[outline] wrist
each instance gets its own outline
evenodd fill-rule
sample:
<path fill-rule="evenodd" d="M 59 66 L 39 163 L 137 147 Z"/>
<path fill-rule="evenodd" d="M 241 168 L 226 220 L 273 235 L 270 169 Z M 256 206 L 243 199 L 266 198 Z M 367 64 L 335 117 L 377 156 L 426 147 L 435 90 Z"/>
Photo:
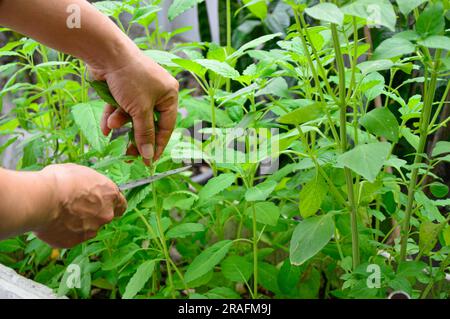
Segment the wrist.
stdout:
<path fill-rule="evenodd" d="M 31 187 L 35 187 L 36 191 L 31 198 L 35 208 L 30 210 L 27 219 L 29 223 L 28 227 L 30 231 L 37 231 L 45 227 L 56 218 L 59 212 L 60 202 L 58 194 L 57 177 L 51 170 L 45 168 L 42 170 L 37 172 L 29 173 L 35 175 L 30 179 L 33 181 Z"/>
<path fill-rule="evenodd" d="M 88 57 L 84 58 L 85 62 L 89 65 L 89 67 L 104 74 L 113 72 L 124 67 L 142 53 L 131 39 L 130 39 L 118 29 L 109 39 L 105 39 L 104 45 L 98 47 L 98 50 L 89 53 Z"/>

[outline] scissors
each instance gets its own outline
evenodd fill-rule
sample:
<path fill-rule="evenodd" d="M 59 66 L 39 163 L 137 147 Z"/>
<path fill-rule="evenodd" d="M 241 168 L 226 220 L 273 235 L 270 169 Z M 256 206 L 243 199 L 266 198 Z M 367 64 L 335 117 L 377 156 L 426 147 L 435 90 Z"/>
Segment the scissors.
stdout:
<path fill-rule="evenodd" d="M 176 174 L 186 171 L 192 167 L 192 165 L 188 165 L 183 167 L 171 170 L 151 176 L 151 177 L 136 180 L 122 184 L 118 186 L 121 192 L 135 188 L 139 186 L 150 184 L 157 180 Z"/>

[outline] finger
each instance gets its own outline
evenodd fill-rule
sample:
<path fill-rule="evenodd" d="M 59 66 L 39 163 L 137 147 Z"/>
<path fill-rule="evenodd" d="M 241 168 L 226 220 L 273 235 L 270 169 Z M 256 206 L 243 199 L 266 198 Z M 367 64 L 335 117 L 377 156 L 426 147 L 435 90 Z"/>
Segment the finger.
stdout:
<path fill-rule="evenodd" d="M 135 141 L 140 154 L 144 159 L 145 164 L 148 165 L 150 164 L 150 159 L 152 159 L 154 155 L 155 135 L 154 123 L 153 118 L 153 112 L 146 112 L 140 114 L 133 118 L 134 132 Z"/>
<path fill-rule="evenodd" d="M 100 125 L 102 132 L 105 136 L 110 135 L 108 134 L 112 131 L 111 130 L 108 126 L 108 122 L 109 118 L 114 112 L 116 108 L 108 104 L 107 104 L 104 109 Z"/>
<path fill-rule="evenodd" d="M 131 121 L 131 117 L 121 108 L 117 108 L 109 117 L 107 123 L 108 128 L 111 129 L 117 129 L 121 127 L 125 124 Z"/>
<path fill-rule="evenodd" d="M 119 217 L 123 215 L 126 210 L 127 206 L 127 202 L 125 198 L 121 192 L 119 191 L 117 196 L 116 199 L 114 210 L 114 215 L 115 217 Z"/>
<path fill-rule="evenodd" d="M 170 139 L 172 133 L 176 124 L 177 116 L 178 102 L 178 98 L 174 97 L 169 100 L 164 104 L 157 105 L 156 108 L 160 113 L 160 118 L 158 122 L 158 127 L 156 135 L 156 143 L 157 147 L 154 156 L 154 160 L 159 159 Z"/>

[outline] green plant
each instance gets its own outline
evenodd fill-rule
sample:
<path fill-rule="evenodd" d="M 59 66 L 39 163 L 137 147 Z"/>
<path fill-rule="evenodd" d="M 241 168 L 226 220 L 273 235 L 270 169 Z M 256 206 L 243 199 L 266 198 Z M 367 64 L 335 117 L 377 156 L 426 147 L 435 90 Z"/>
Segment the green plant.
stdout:
<path fill-rule="evenodd" d="M 22 143 L 24 154 L 16 169 L 38 169 L 50 163 L 71 161 L 87 165 L 121 183 L 175 167 L 180 159 L 199 160 L 211 167 L 214 176 L 203 185 L 193 182 L 188 175 L 179 175 L 127 192 L 128 210 L 124 217 L 105 227 L 95 239 L 69 250 L 55 251 L 31 235 L 0 242 L 0 261 L 71 297 L 240 298 L 385 298 L 391 290 L 403 290 L 415 298 L 448 298 L 448 261 L 450 242 L 448 181 L 434 173 L 434 168 L 449 162 L 450 142 L 442 140 L 432 145 L 429 137 L 447 126 L 449 119 L 441 116 L 448 107 L 450 56 L 448 31 L 449 1 L 389 1 L 369 0 L 320 2 L 286 1 L 247 1 L 236 11 L 234 2 L 226 0 L 226 45 L 211 43 L 175 43 L 168 51 L 168 40 L 183 30 L 170 33 L 161 32 L 158 19 L 159 1 L 97 1 L 96 6 L 114 19 L 126 33 L 136 24 L 145 28 L 145 35 L 135 39 L 140 48 L 182 81 L 191 76 L 198 84 L 199 90 L 184 88 L 180 93 L 180 106 L 189 116 L 181 117 L 163 158 L 148 168 L 139 160 L 123 155 L 132 135 L 103 136 L 98 126 L 102 105 L 84 77 L 85 67 L 80 61 L 58 54 L 28 39 L 11 42 L 0 50 L 0 56 L 13 59 L 0 69 L 9 79 L 0 92 L 0 96 L 14 96 L 13 115 L 0 119 L 0 133 L 11 137 L 0 152 L 20 137 L 19 127 L 30 135 Z M 243 44 L 242 30 L 231 28 L 233 18 L 259 22 L 266 34 L 256 27 L 251 40 Z M 83 268 L 81 289 L 70 289 L 65 285 L 66 267 L 74 262 Z M 170 20 L 201 1 L 175 1 L 169 11 Z M 182 130 L 197 128 L 194 121 L 202 121 L 203 140 L 184 134 Z M 284 12 L 293 25 L 285 28 L 275 23 L 272 15 Z M 374 288 L 367 284 L 374 268 L 380 269 L 380 286 Z M 265 175 L 261 170 L 267 160 L 279 161 L 278 168 Z M 93 82 L 101 99 L 108 100 L 107 88 Z M 121 12 L 132 14 L 130 26 L 121 25 Z M 147 29 L 154 22 L 154 32 Z"/>

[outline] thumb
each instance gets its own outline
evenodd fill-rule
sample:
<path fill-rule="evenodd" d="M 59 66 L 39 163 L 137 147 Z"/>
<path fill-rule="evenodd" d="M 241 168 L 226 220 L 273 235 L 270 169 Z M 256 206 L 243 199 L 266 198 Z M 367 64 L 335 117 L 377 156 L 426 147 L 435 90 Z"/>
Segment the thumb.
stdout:
<path fill-rule="evenodd" d="M 153 112 L 148 112 L 144 114 L 140 114 L 133 118 L 134 134 L 135 142 L 139 152 L 144 159 L 144 161 L 148 166 L 152 158 L 153 160 L 154 153 L 155 137 L 155 133 L 153 117 Z"/>

